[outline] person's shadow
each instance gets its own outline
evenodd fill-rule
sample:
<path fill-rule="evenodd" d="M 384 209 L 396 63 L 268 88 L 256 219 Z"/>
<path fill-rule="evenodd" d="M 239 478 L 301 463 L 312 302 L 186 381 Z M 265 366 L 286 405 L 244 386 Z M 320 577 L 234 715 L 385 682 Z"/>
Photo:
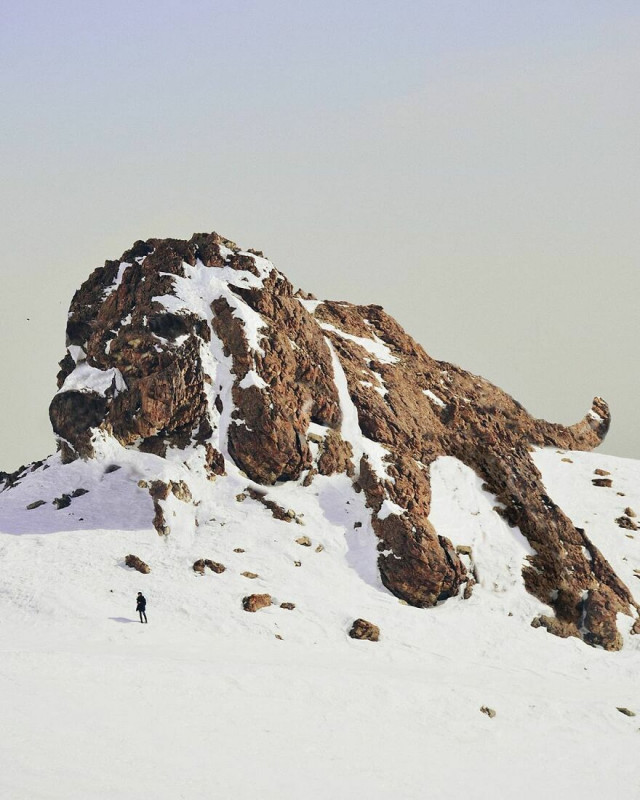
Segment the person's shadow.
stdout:
<path fill-rule="evenodd" d="M 120 623 L 131 623 L 139 621 L 137 620 L 128 618 L 120 617 L 109 617 L 110 620 Z"/>

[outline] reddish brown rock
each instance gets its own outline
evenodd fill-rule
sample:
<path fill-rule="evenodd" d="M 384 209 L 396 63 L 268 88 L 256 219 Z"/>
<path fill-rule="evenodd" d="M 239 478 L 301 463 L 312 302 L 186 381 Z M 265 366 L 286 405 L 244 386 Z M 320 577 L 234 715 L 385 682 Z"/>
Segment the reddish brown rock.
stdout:
<path fill-rule="evenodd" d="M 615 521 L 618 526 L 624 529 L 636 531 L 640 528 L 629 516 L 623 515 L 623 516 L 616 518 Z"/>
<path fill-rule="evenodd" d="M 125 557 L 125 562 L 126 566 L 134 569 L 143 574 L 147 574 L 151 571 L 149 566 L 143 561 L 138 557 L 132 554 L 130 554 Z"/>
<path fill-rule="evenodd" d="M 292 518 L 285 509 L 273 501 L 267 499 L 266 494 L 251 487 L 246 487 L 244 494 L 259 502 L 269 510 L 274 518 L 280 520 L 280 521 L 291 522 Z"/>
<path fill-rule="evenodd" d="M 378 642 L 380 633 L 379 627 L 370 622 L 361 618 L 359 618 L 354 621 L 350 630 L 349 631 L 349 637 L 356 639 Z"/>
<path fill-rule="evenodd" d="M 193 563 L 193 570 L 198 573 L 204 575 L 206 567 L 216 574 L 221 574 L 226 570 L 225 566 L 220 563 L 213 561 L 210 559 L 200 559 Z"/>
<path fill-rule="evenodd" d="M 256 612 L 262 608 L 270 606 L 272 603 L 272 597 L 268 594 L 253 594 L 243 598 L 243 610 L 250 612 Z"/>

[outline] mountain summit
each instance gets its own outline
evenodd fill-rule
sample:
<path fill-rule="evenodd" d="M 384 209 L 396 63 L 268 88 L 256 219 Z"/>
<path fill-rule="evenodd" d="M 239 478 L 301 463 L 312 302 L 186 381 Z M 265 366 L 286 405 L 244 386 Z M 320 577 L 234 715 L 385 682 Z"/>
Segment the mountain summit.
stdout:
<path fill-rule="evenodd" d="M 598 397 L 584 419 L 570 428 L 533 418 L 518 402 L 486 380 L 428 355 L 381 306 L 318 300 L 298 290 L 257 250 L 243 250 L 218 234 L 196 234 L 188 241 L 171 239 L 139 241 L 119 259 L 95 270 L 72 298 L 67 327 L 67 353 L 62 361 L 50 414 L 63 463 L 100 458 L 113 440 L 122 448 L 159 457 L 167 464 L 163 474 L 141 483 L 153 497 L 154 527 L 163 536 L 181 535 L 175 524 L 200 526 L 206 487 L 233 468 L 253 483 L 252 493 L 269 507 L 267 487 L 291 483 L 312 489 L 317 476 L 347 475 L 366 502 L 377 539 L 377 564 L 383 585 L 410 606 L 429 607 L 456 595 L 471 598 L 477 575 L 472 548 L 456 547 L 430 522 L 430 468 L 438 458 L 451 455 L 472 469 L 495 498 L 495 510 L 524 536 L 531 547 L 522 571 L 526 589 L 555 612 L 538 616 L 532 621 L 563 637 L 574 636 L 613 651 L 623 646 L 616 622 L 618 613 L 637 618 L 638 608 L 630 592 L 582 528 L 576 527 L 549 496 L 531 454 L 536 446 L 588 451 L 601 443 L 611 422 L 606 403 Z M 271 501 L 272 514 L 287 514 Z"/>

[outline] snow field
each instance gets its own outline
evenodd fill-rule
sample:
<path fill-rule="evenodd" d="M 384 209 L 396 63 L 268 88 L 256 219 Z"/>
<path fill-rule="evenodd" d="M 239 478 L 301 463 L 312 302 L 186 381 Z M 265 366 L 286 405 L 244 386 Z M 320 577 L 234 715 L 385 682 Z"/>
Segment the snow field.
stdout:
<path fill-rule="evenodd" d="M 56 457 L 0 497 L 0 709 L 6 734 L 0 738 L 0 795 L 11 798 L 255 798 L 472 798 L 532 797 L 640 797 L 636 763 L 640 729 L 638 685 L 640 637 L 628 637 L 621 653 L 608 653 L 530 627 L 531 618 L 546 608 L 524 591 L 520 570 L 529 545 L 492 510 L 494 503 L 472 471 L 449 457 L 432 465 L 432 523 L 457 545 L 470 545 L 478 582 L 470 599 L 454 598 L 430 610 L 405 606 L 380 585 L 370 513 L 345 476 L 316 477 L 308 489 L 292 483 L 267 489 L 266 495 L 305 523 L 277 521 L 259 501 L 235 499 L 251 482 L 229 464 L 227 477 L 205 482 L 186 466 L 120 448 L 111 440 L 100 444 L 98 460 L 62 466 Z M 551 495 L 593 539 L 638 597 L 633 570 L 640 569 L 640 533 L 623 530 L 613 522 L 629 505 L 640 513 L 640 463 L 594 454 L 546 452 L 535 454 Z M 188 480 L 198 506 L 171 499 L 171 534 L 163 539 L 151 528 L 152 502 L 137 482 L 156 476 Z M 297 606 L 292 612 L 275 605 L 252 614 L 242 611 L 243 595 L 265 592 Z M 352 641 L 346 633 L 357 616 L 381 626 L 379 643 Z M 196 575 L 191 564 L 201 557 L 224 563 L 225 573 Z M 124 567 L 126 553 L 135 553 L 152 567 L 146 576 Z M 137 590 L 147 596 L 149 625 L 140 625 L 134 610 Z M 90 491 L 57 511 L 50 500 L 80 487 Z M 595 467 L 611 471 L 612 489 L 592 486 Z M 24 506 L 40 498 L 47 504 L 27 512 Z M 479 711 L 484 704 L 497 711 L 493 720 Z M 620 714 L 618 705 L 636 711 L 638 718 Z M 308 535 L 311 548 L 294 541 Z"/>

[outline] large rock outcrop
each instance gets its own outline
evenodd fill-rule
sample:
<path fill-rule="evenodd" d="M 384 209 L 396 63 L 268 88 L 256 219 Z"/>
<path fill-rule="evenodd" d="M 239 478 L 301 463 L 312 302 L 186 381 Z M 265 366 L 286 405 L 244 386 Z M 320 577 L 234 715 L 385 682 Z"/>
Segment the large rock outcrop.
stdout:
<path fill-rule="evenodd" d="M 189 240 L 138 241 L 122 258 L 94 271 L 72 299 L 67 329 L 67 354 L 63 360 L 49 413 L 64 459 L 91 458 L 96 429 L 115 436 L 122 445 L 165 456 L 169 448 L 201 452 L 202 465 L 212 478 L 222 473 L 228 457 L 255 482 L 301 481 L 308 485 L 316 474 L 348 473 L 366 496 L 379 542 L 379 569 L 384 584 L 397 596 L 415 606 L 428 606 L 459 593 L 470 577 L 454 548 L 429 522 L 430 498 L 429 466 L 438 456 L 453 455 L 474 469 L 501 503 L 501 513 L 526 536 L 535 552 L 523 570 L 528 591 L 553 607 L 556 616 L 538 621 L 560 636 L 573 635 L 611 650 L 622 646 L 615 617 L 636 607 L 628 590 L 581 529 L 576 528 L 548 496 L 529 452 L 533 445 L 588 450 L 600 444 L 610 424 L 607 404 L 597 397 L 585 419 L 570 428 L 533 418 L 518 402 L 492 384 L 453 365 L 432 359 L 380 306 L 318 301 L 299 291 L 257 251 L 244 251 L 216 234 L 196 234 Z M 167 533 L 160 518 L 156 528 Z"/>

